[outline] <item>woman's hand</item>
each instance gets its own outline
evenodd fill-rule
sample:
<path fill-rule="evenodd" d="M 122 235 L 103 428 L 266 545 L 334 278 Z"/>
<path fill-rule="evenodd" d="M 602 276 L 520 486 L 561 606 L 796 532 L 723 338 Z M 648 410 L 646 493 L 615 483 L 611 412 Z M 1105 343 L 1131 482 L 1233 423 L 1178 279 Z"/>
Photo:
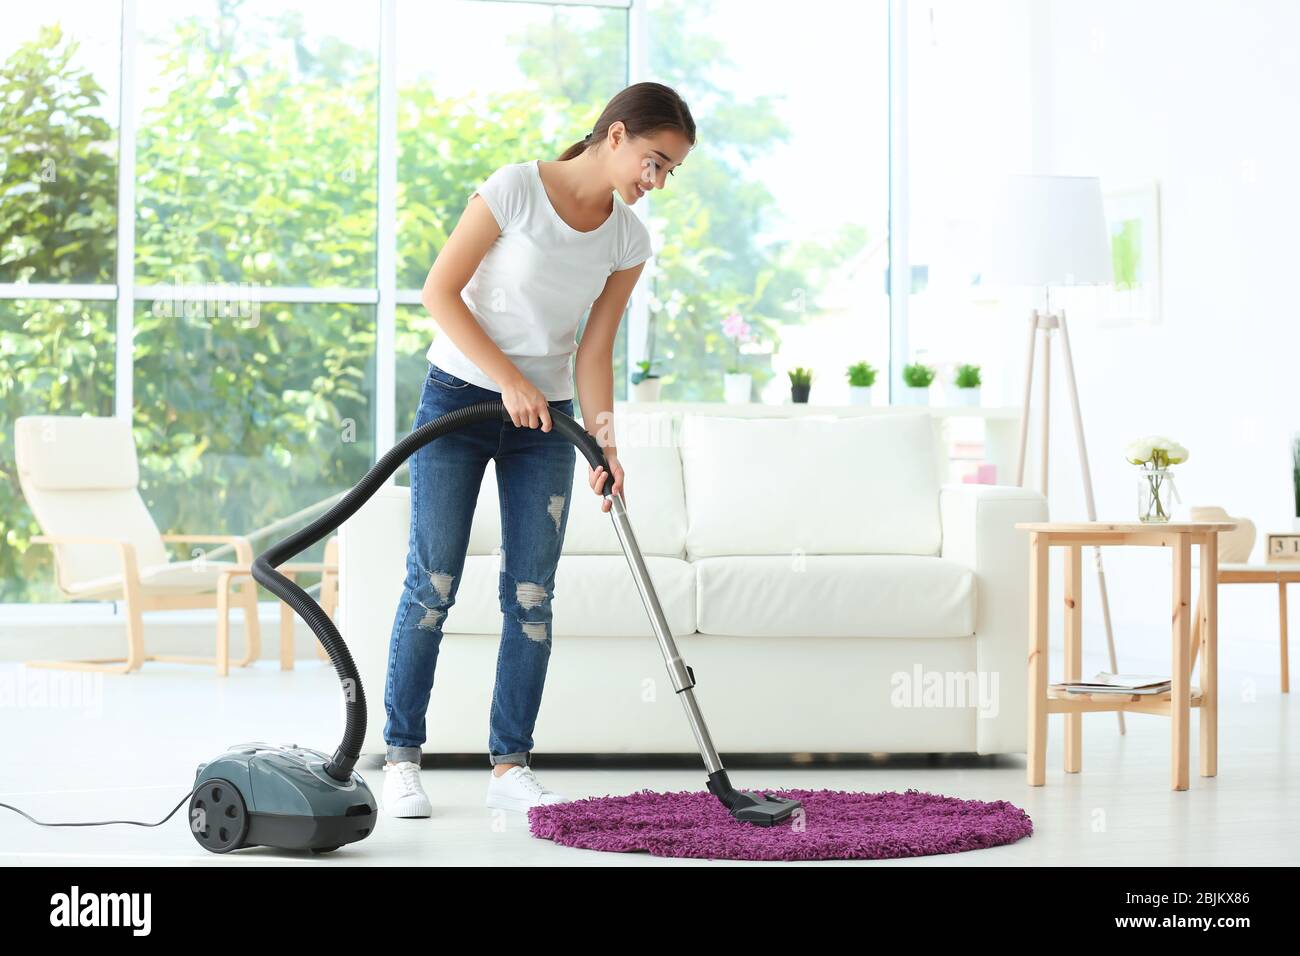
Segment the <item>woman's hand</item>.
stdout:
<path fill-rule="evenodd" d="M 609 464 L 610 470 L 609 474 L 614 478 L 611 494 L 618 494 L 626 502 L 623 490 L 624 471 L 616 454 L 606 453 L 606 458 Z M 601 495 L 603 487 L 606 483 L 606 473 L 603 467 L 599 466 L 590 470 L 589 481 L 593 490 L 597 495 Z M 612 506 L 611 498 L 602 497 L 602 512 L 609 512 Z"/>
<path fill-rule="evenodd" d="M 502 401 L 510 415 L 515 426 L 534 428 L 541 427 L 542 432 L 549 432 L 552 427 L 549 403 L 543 393 L 521 375 L 516 381 L 502 387 Z"/>

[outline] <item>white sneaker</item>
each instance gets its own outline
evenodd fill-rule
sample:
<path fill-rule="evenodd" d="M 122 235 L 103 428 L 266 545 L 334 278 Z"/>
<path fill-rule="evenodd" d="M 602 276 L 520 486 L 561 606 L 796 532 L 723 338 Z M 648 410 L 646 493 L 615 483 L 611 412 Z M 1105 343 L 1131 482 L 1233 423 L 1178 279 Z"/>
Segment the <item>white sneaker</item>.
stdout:
<path fill-rule="evenodd" d="M 516 765 L 499 777 L 493 772 L 487 795 L 486 805 L 491 808 L 525 811 L 534 806 L 567 802 L 567 798 L 545 788 L 539 781 L 531 768 L 523 765 Z"/>
<path fill-rule="evenodd" d="M 382 799 L 383 808 L 388 815 L 399 818 L 426 818 L 431 816 L 432 809 L 431 804 L 421 785 L 419 764 L 409 761 L 402 761 L 391 766 L 385 765 L 384 770 L 385 776 Z"/>

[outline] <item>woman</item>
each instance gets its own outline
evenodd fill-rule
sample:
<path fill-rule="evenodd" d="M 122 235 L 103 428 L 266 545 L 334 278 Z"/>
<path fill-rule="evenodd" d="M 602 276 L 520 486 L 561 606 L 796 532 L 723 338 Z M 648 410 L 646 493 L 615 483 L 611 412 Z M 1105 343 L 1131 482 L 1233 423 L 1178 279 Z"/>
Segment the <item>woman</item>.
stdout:
<path fill-rule="evenodd" d="M 577 449 L 552 431 L 551 408 L 572 416 L 575 384 L 587 429 L 604 447 L 615 494 L 622 495 L 624 475 L 613 442 L 613 343 L 629 297 L 651 252 L 648 231 L 630 208 L 649 189 L 662 188 L 695 143 L 695 124 L 686 105 L 672 88 L 641 82 L 623 90 L 608 103 L 591 133 L 553 162 L 533 161 L 501 166 L 476 190 L 429 272 L 421 299 L 442 330 L 428 351 L 429 368 L 415 420 L 416 428 L 452 410 L 485 401 L 503 401 L 513 424 L 487 422 L 454 431 L 419 450 L 410 460 L 411 525 L 405 585 L 393 625 L 385 694 L 387 749 L 383 801 L 386 812 L 397 817 L 428 817 L 432 809 L 418 776 L 426 715 L 444 621 L 456 597 L 480 485 L 488 459 L 495 461 L 502 526 L 502 569 L 498 588 L 503 624 L 489 724 L 489 807 L 519 810 L 564 799 L 543 787 L 528 764 L 550 651 L 553 587 L 568 517 Z M 589 469 L 589 483 L 598 496 L 606 478 L 604 469 Z M 590 307 L 580 346 L 575 341 L 579 320 Z"/>

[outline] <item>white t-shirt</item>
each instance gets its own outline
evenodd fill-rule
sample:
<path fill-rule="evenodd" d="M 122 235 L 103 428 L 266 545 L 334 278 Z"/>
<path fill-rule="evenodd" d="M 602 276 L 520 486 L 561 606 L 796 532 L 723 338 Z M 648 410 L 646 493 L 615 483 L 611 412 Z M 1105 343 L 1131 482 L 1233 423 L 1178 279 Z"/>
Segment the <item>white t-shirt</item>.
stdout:
<path fill-rule="evenodd" d="M 579 323 L 613 272 L 635 267 L 652 255 L 649 232 L 633 211 L 616 196 L 611 215 L 598 228 L 584 233 L 563 222 L 545 191 L 537 161 L 502 165 L 474 191 L 484 198 L 501 230 L 460 296 L 491 339 L 550 402 L 574 397 L 572 362 Z M 444 333 L 437 336 L 425 355 L 430 362 L 465 380 L 489 390 L 500 391 L 500 385 L 468 359 Z"/>

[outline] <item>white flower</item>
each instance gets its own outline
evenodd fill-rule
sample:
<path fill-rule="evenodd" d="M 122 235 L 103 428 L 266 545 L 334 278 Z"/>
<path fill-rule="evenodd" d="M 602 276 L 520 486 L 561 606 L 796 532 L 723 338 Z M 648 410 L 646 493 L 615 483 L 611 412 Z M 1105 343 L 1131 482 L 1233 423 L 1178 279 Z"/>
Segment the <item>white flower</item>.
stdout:
<path fill-rule="evenodd" d="M 1189 453 L 1187 448 L 1165 436 L 1157 435 L 1150 435 L 1130 443 L 1125 450 L 1125 459 L 1134 464 L 1161 463 L 1160 458 L 1168 465 L 1182 463 L 1188 459 Z"/>
<path fill-rule="evenodd" d="M 1151 460 L 1154 450 L 1151 438 L 1144 438 L 1133 442 L 1128 445 L 1125 452 L 1125 459 L 1134 464 L 1141 464 Z"/>

